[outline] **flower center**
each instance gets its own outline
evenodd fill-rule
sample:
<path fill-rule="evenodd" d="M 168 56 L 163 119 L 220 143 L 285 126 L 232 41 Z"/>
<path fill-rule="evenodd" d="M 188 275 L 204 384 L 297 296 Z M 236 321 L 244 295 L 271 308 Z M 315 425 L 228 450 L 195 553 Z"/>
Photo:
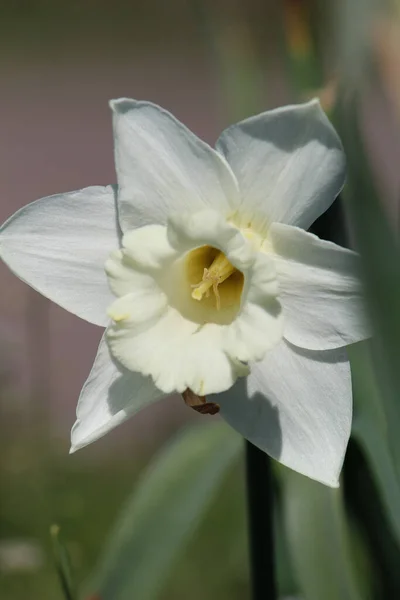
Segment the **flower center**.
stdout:
<path fill-rule="evenodd" d="M 212 288 L 216 301 L 217 310 L 220 310 L 221 306 L 221 300 L 218 288 L 218 286 L 231 276 L 238 269 L 235 269 L 223 253 L 220 251 L 214 259 L 209 268 L 204 267 L 202 281 L 197 284 L 192 284 L 193 291 L 191 295 L 193 299 L 200 301 L 203 298 L 204 294 L 209 297 L 211 287 Z"/>
<path fill-rule="evenodd" d="M 186 258 L 186 272 L 189 285 L 190 298 L 208 313 L 208 320 L 220 321 L 224 312 L 223 321 L 230 321 L 239 310 L 244 281 L 244 275 L 232 265 L 223 252 L 211 246 L 204 246 L 191 251 Z"/>

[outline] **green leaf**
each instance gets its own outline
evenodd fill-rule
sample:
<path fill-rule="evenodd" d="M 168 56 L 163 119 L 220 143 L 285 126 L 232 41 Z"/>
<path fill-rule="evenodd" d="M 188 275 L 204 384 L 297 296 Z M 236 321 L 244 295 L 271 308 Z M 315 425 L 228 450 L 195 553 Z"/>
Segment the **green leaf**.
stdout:
<path fill-rule="evenodd" d="M 219 422 L 185 430 L 181 435 L 155 458 L 136 487 L 112 535 L 90 587 L 103 600 L 149 600 L 157 597 L 190 537 L 214 499 L 226 474 L 238 457 L 242 448 L 242 439 L 223 423 Z"/>
<path fill-rule="evenodd" d="M 290 554 L 285 529 L 283 513 L 282 507 L 280 503 L 276 503 L 274 514 L 274 536 L 275 572 L 277 587 L 279 592 L 279 596 L 284 598 L 289 597 L 293 598 L 298 595 L 298 586 L 292 564 L 290 558 Z"/>
<path fill-rule="evenodd" d="M 352 432 L 353 437 L 358 441 L 363 449 L 376 482 L 379 493 L 387 514 L 394 535 L 400 546 L 400 482 L 388 441 L 388 426 L 384 408 L 385 404 L 378 386 L 372 359 L 370 343 L 360 343 L 348 348 L 349 356 L 351 361 L 354 396 L 354 414 Z"/>
<path fill-rule="evenodd" d="M 283 485 L 283 505 L 285 528 L 296 576 L 301 592 L 307 600 L 367 600 L 372 597 L 371 582 L 367 574 L 371 572 L 361 545 L 357 546 L 357 553 L 351 543 L 349 526 L 345 518 L 341 489 L 332 489 L 281 467 Z"/>
<path fill-rule="evenodd" d="M 223 111 L 221 117 L 235 122 L 265 109 L 265 66 L 259 56 L 254 28 L 252 28 L 245 7 L 237 4 L 227 21 L 225 14 L 213 0 L 191 0 L 190 4 L 195 22 L 199 28 L 206 50 L 209 54 L 209 59 L 217 75 L 219 92 L 222 101 Z"/>
<path fill-rule="evenodd" d="M 56 568 L 60 583 L 60 584 L 65 600 L 76 600 L 77 597 L 72 575 L 71 565 L 69 555 L 66 548 L 61 540 L 59 535 L 60 529 L 58 525 L 55 524 L 51 526 L 50 531 Z"/>

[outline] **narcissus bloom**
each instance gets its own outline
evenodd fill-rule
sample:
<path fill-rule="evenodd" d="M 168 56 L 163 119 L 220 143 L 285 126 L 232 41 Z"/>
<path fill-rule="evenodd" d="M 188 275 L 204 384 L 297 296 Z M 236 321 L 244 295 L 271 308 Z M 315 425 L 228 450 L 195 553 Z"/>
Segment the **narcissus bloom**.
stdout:
<path fill-rule="evenodd" d="M 237 431 L 282 463 L 328 485 L 337 485 L 351 424 L 352 400 L 350 370 L 344 346 L 365 338 L 368 333 L 363 317 L 357 255 L 304 231 L 331 205 L 344 184 L 345 160 L 340 140 L 316 100 L 263 113 L 231 127 L 220 136 L 214 151 L 167 112 L 150 103 L 123 99 L 112 102 L 116 166 L 118 186 L 94 187 L 41 199 L 18 211 L 1 229 L 1 254 L 4 261 L 24 281 L 72 313 L 106 328 L 92 371 L 81 392 L 72 437 L 72 450 L 88 445 L 145 406 L 177 391 L 187 399 L 202 397 L 230 423 Z"/>

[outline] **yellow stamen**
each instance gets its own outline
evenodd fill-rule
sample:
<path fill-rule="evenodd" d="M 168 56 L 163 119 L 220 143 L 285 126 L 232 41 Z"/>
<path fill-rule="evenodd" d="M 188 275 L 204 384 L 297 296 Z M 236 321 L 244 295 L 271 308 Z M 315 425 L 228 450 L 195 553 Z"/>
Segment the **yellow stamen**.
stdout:
<path fill-rule="evenodd" d="M 220 294 L 219 296 L 218 286 L 231 276 L 236 270 L 222 252 L 219 252 L 212 263 L 209 268 L 204 268 L 202 280 L 201 282 L 192 286 L 194 289 L 192 293 L 192 298 L 199 301 L 203 298 L 204 294 L 208 297 L 211 289 L 213 290 L 216 300 L 217 309 L 220 310 Z"/>

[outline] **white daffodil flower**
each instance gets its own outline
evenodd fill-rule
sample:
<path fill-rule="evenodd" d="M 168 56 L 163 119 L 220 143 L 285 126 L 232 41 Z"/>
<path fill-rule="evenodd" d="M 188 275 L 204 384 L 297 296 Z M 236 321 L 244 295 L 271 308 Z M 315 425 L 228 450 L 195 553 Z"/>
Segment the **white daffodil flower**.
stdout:
<path fill-rule="evenodd" d="M 106 329 L 92 370 L 81 392 L 72 437 L 72 451 L 89 444 L 145 406 L 175 392 L 181 393 L 189 405 L 201 403 L 199 411 L 214 413 L 221 407 L 221 416 L 246 438 L 288 467 L 331 486 L 336 487 L 351 427 L 352 399 L 350 370 L 345 347 L 368 336 L 362 308 L 357 255 L 304 231 L 331 205 L 344 184 L 345 160 L 340 140 L 316 101 L 266 112 L 230 127 L 221 136 L 214 151 L 167 112 L 150 103 L 121 99 L 112 102 L 117 186 L 94 187 L 41 199 L 18 211 L 1 229 L 1 257 L 17 276 L 67 310 Z"/>

